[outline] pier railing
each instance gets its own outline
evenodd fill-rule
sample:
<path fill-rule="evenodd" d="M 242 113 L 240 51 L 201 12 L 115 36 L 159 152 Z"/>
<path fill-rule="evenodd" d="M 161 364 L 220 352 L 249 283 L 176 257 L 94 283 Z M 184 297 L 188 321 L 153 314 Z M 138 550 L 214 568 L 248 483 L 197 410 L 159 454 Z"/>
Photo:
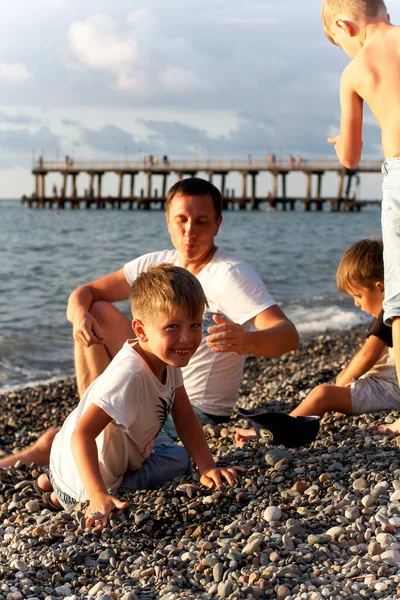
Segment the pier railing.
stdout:
<path fill-rule="evenodd" d="M 145 157 L 141 159 L 132 160 L 128 159 L 109 161 L 90 161 L 69 159 L 65 160 L 49 160 L 37 159 L 33 165 L 33 172 L 52 171 L 56 172 L 71 171 L 116 171 L 135 172 L 147 170 L 164 172 L 171 171 L 188 173 L 201 171 L 205 172 L 212 171 L 217 172 L 222 171 L 226 172 L 233 171 L 251 171 L 255 170 L 266 171 L 284 170 L 289 171 L 336 171 L 345 169 L 336 159 L 281 159 L 271 160 L 267 158 L 258 159 L 179 159 L 167 160 Z M 367 159 L 361 161 L 354 170 L 364 172 L 380 172 L 383 159 Z"/>
<path fill-rule="evenodd" d="M 356 198 L 361 173 L 378 173 L 381 169 L 382 159 L 365 159 L 354 169 L 346 169 L 335 159 L 304 159 L 299 156 L 282 159 L 270 154 L 264 158 L 214 159 L 210 158 L 170 159 L 166 156 L 159 159 L 151 154 L 131 161 L 127 157 L 121 160 L 94 161 L 76 160 L 68 156 L 63 160 L 46 161 L 43 156 L 34 162 L 32 170 L 35 180 L 34 192 L 29 196 L 24 195 L 21 200 L 31 207 L 55 206 L 59 208 L 104 207 L 119 208 L 123 207 L 145 209 L 164 208 L 168 187 L 178 179 L 205 173 L 210 182 L 215 177 L 218 181 L 225 208 L 238 207 L 243 210 L 249 207 L 255 210 L 264 204 L 271 210 L 282 209 L 295 210 L 296 203 L 300 202 L 304 210 L 322 210 L 324 203 L 329 203 L 331 211 L 345 210 L 349 211 L 358 210 L 369 202 Z M 304 173 L 306 182 L 304 195 L 292 196 L 287 195 L 287 179 L 294 172 Z M 339 178 L 337 196 L 322 194 L 323 178 L 326 172 L 335 172 Z M 104 195 L 102 188 L 103 178 L 108 173 L 114 173 L 117 184 L 116 195 Z M 228 189 L 227 183 L 231 173 L 239 174 L 242 189 Z M 258 177 L 262 173 L 269 173 L 271 184 L 261 194 L 258 188 L 266 184 Z M 54 181 L 57 177 L 52 176 L 52 194 L 47 193 L 46 176 L 58 173 L 59 184 Z M 143 185 L 144 180 L 144 187 L 137 189 L 137 185 Z"/>

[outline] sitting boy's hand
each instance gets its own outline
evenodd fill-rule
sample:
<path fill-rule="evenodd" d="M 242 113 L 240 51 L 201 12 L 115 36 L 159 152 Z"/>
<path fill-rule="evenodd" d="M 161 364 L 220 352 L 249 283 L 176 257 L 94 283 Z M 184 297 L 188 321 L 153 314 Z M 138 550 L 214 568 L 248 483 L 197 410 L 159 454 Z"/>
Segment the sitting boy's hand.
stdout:
<path fill-rule="evenodd" d="M 247 470 L 245 468 L 237 466 L 230 466 L 232 467 L 220 468 L 213 468 L 203 473 L 200 478 L 200 482 L 207 487 L 211 489 L 217 488 L 218 490 L 223 484 L 223 478 L 227 481 L 229 485 L 233 485 L 237 482 L 238 478 L 238 472 L 244 472 Z"/>
<path fill-rule="evenodd" d="M 235 441 L 237 446 L 241 448 L 247 443 L 256 439 L 257 439 L 257 435 L 255 429 L 248 429 L 236 428 L 235 437 Z"/>
<path fill-rule="evenodd" d="M 96 522 L 100 522 L 101 526 L 104 527 L 107 525 L 108 517 L 114 508 L 123 509 L 128 507 L 128 502 L 120 500 L 105 492 L 99 492 L 91 497 L 89 506 L 86 512 L 86 526 L 88 527 L 93 526 Z"/>

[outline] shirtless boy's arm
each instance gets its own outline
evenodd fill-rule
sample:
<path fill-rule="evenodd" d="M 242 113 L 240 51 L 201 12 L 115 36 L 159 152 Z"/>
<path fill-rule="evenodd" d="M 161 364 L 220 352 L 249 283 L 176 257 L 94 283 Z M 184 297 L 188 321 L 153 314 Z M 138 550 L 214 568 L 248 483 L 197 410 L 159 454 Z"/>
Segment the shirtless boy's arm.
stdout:
<path fill-rule="evenodd" d="M 335 145 L 335 149 L 339 160 L 346 168 L 355 168 L 360 161 L 362 149 L 362 131 L 363 109 L 363 101 L 354 88 L 354 72 L 353 63 L 350 63 L 343 72 L 341 80 L 340 93 L 341 113 L 340 132 L 339 136 L 328 138 L 328 142 Z"/>
<path fill-rule="evenodd" d="M 114 508 L 122 509 L 127 507 L 128 503 L 120 500 L 110 495 L 106 488 L 100 471 L 96 441 L 96 437 L 100 434 L 111 421 L 111 417 L 102 409 L 96 405 L 92 403 L 85 412 L 75 429 L 71 438 L 71 445 L 74 458 L 81 478 L 90 503 L 86 513 L 86 522 L 87 526 L 93 525 L 95 521 L 91 516 L 92 513 L 100 512 L 102 516 L 99 518 L 102 526 L 106 525 L 109 515 Z"/>
<path fill-rule="evenodd" d="M 357 379 L 369 371 L 376 363 L 379 359 L 387 345 L 379 338 L 373 335 L 371 335 L 356 355 L 352 359 L 349 363 L 336 378 L 336 385 L 343 387 L 350 383 L 353 379 Z"/>
<path fill-rule="evenodd" d="M 126 280 L 123 268 L 119 270 L 99 279 L 76 288 L 71 294 L 68 301 L 67 310 L 67 319 L 73 324 L 73 338 L 85 346 L 89 346 L 103 343 L 103 336 L 99 326 L 95 318 L 90 314 L 89 310 L 93 303 L 97 301 L 103 301 L 112 303 L 127 299 L 129 295 L 129 286 Z"/>

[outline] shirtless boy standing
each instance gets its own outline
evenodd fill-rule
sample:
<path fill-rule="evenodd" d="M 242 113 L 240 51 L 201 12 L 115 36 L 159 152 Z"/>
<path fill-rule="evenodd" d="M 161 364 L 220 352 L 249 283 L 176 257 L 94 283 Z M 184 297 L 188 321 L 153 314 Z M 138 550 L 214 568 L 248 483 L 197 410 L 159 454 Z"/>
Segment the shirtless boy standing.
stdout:
<path fill-rule="evenodd" d="M 384 159 L 383 167 L 382 235 L 384 246 L 384 269 L 385 297 L 383 305 L 385 323 L 392 324 L 393 342 L 397 375 L 400 383 L 400 27 L 391 25 L 383 0 L 323 0 L 321 13 L 325 34 L 332 43 L 341 47 L 352 60 L 343 71 L 340 89 L 341 111 L 340 134 L 336 137 L 329 138 L 328 142 L 335 145 L 337 155 L 341 163 L 348 168 L 356 167 L 361 157 L 362 140 L 363 100 L 367 103 L 381 128 Z"/>

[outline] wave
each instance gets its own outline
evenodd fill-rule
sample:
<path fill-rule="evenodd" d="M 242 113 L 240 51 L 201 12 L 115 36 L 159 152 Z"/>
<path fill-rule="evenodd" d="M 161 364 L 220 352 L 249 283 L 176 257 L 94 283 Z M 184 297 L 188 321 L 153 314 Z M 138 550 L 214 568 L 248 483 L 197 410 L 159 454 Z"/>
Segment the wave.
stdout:
<path fill-rule="evenodd" d="M 369 323 L 372 319 L 359 311 L 357 311 L 335 305 L 327 306 L 305 307 L 304 306 L 290 307 L 285 311 L 288 316 L 294 323 L 299 333 L 305 335 L 313 335 L 324 332 L 328 330 L 347 330 L 358 325 Z"/>

